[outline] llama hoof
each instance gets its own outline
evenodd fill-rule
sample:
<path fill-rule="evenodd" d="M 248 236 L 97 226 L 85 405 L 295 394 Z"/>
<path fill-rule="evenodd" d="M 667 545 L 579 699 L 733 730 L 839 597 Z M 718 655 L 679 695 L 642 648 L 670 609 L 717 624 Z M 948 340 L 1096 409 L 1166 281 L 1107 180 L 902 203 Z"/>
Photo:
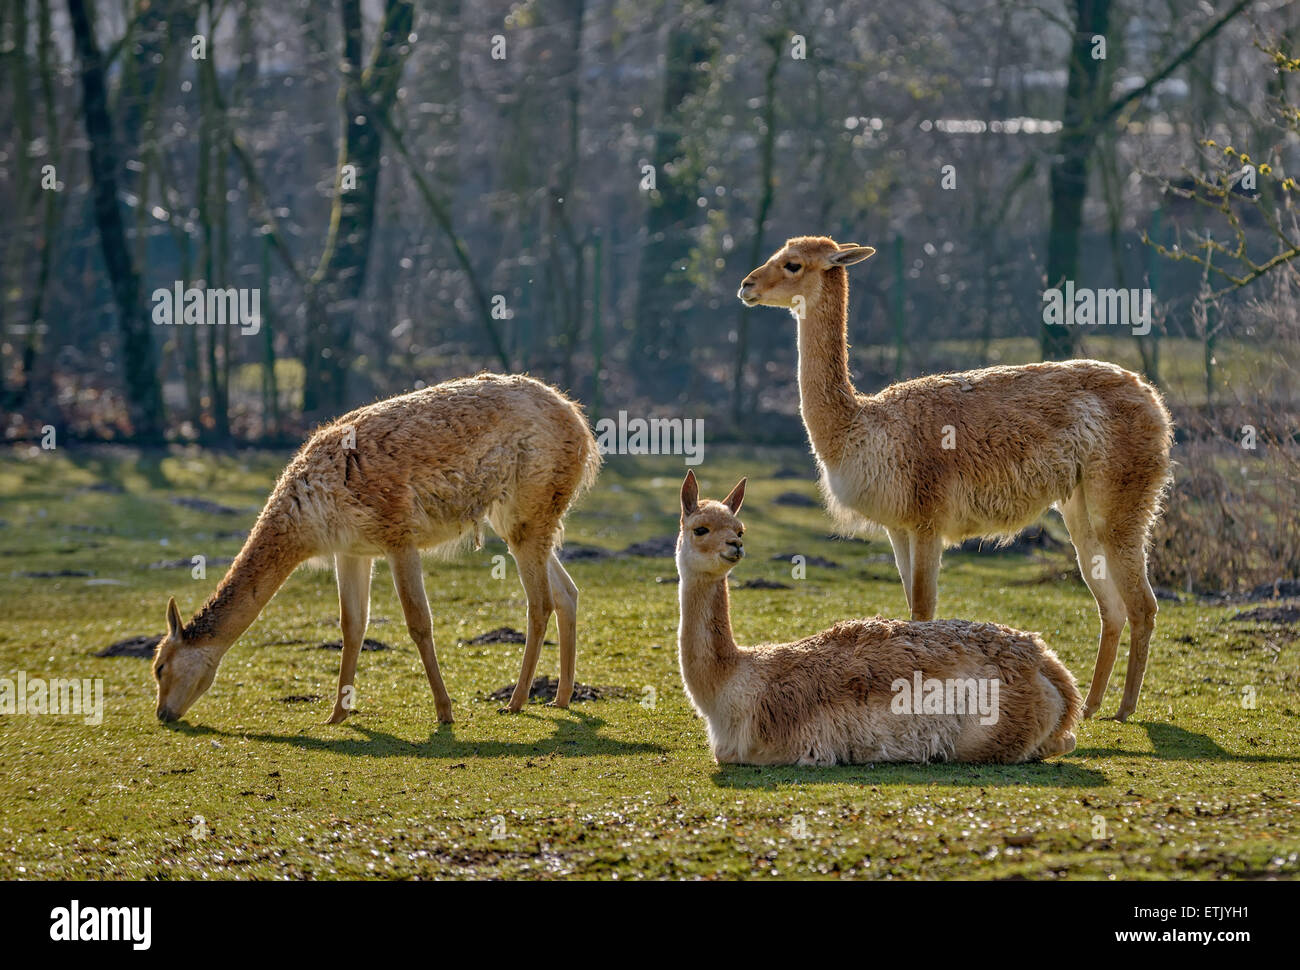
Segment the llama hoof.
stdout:
<path fill-rule="evenodd" d="M 511 705 L 497 708 L 497 714 L 515 714 L 519 713 L 519 709 L 514 707 Z"/>
<path fill-rule="evenodd" d="M 349 715 L 349 711 L 342 708 L 336 708 L 324 724 L 331 725 L 342 723 Z"/>
<path fill-rule="evenodd" d="M 1110 719 L 1120 723 L 1125 723 L 1134 711 L 1131 710 L 1126 711 L 1121 709 Z"/>
<path fill-rule="evenodd" d="M 556 700 L 547 703 L 545 706 L 552 708 L 563 709 L 567 709 L 569 706 L 569 701 L 560 702 L 557 698 Z"/>
<path fill-rule="evenodd" d="M 1083 710 L 1082 716 L 1085 720 L 1094 716 L 1099 708 L 1099 705 L 1086 705 Z"/>
<path fill-rule="evenodd" d="M 1076 737 L 1072 732 L 1059 738 L 1054 749 L 1045 753 L 1043 757 L 1057 757 L 1069 754 L 1075 750 L 1077 745 Z"/>

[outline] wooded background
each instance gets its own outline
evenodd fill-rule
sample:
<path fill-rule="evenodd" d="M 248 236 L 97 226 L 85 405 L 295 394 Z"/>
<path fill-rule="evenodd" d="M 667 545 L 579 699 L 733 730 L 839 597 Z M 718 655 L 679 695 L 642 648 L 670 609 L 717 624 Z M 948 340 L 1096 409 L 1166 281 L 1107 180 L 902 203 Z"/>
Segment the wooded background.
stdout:
<path fill-rule="evenodd" d="M 1288 263 L 1297 150 L 1292 52 L 1300 10 L 1289 2 L 920 0 L 898 3 L 743 0 L 435 0 L 417 4 L 396 0 L 0 0 L 0 407 L 7 439 L 34 439 L 47 424 L 74 438 L 293 442 L 314 422 L 375 398 L 483 369 L 524 370 L 566 388 L 598 416 L 618 410 L 708 418 L 710 437 L 799 441 L 793 322 L 778 310 L 745 310 L 734 297 L 740 279 L 791 235 L 822 233 L 878 248 L 851 276 L 854 377 L 868 390 L 899 377 L 1002 360 L 1015 337 L 1046 358 L 1109 352 L 1078 329 L 1042 326 L 1042 289 L 1068 279 L 1086 287 L 1152 287 L 1158 316 L 1150 336 L 1104 335 L 1136 348 L 1144 371 L 1163 381 L 1161 347 L 1173 339 L 1203 347 L 1206 406 L 1215 405 L 1217 348 L 1252 343 L 1264 350 L 1295 317 L 1257 312 Z M 153 325 L 148 294 L 174 285 L 260 288 L 261 330 Z M 1247 164 L 1258 170 L 1258 189 L 1239 178 Z"/>

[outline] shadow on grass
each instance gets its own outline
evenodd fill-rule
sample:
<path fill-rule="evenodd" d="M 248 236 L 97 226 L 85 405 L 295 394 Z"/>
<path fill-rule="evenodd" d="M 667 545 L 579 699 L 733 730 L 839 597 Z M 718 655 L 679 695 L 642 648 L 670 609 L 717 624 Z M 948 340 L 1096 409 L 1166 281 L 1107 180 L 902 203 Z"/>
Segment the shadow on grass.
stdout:
<path fill-rule="evenodd" d="M 956 764 L 952 763 L 913 764 L 893 763 L 828 767 L 760 766 L 720 766 L 713 778 L 715 784 L 723 788 L 773 790 L 790 786 L 814 784 L 853 784 L 861 787 L 891 785 L 968 787 L 1029 786 L 1049 788 L 1077 788 L 1100 787 L 1110 782 L 1104 773 L 1072 764 L 1067 759 L 1017 765 Z"/>
<path fill-rule="evenodd" d="M 1073 757 L 1133 757 L 1175 761 L 1194 760 L 1250 763 L 1300 763 L 1300 756 L 1238 754 L 1225 750 L 1207 735 L 1193 732 L 1162 722 L 1140 722 L 1153 747 L 1154 751 L 1134 750 L 1118 747 L 1076 749 Z"/>
<path fill-rule="evenodd" d="M 1096 787 L 1109 783 L 1104 773 L 1072 763 L 1075 758 L 1137 757 L 1173 761 L 1212 761 L 1254 763 L 1300 763 L 1299 756 L 1233 754 L 1207 736 L 1161 722 L 1141 722 L 1155 751 L 1134 750 L 1118 747 L 1077 749 L 1066 759 L 1024 765 L 914 764 L 883 764 L 872 766 L 840 766 L 828 768 L 721 766 L 713 778 L 718 787 L 775 789 L 787 786 L 823 783 L 855 783 L 860 785 L 977 786 L 1028 785 L 1046 787 Z"/>
<path fill-rule="evenodd" d="M 426 741 L 416 742 L 370 728 L 352 718 L 341 726 L 359 736 L 337 738 L 306 735 L 288 735 L 227 732 L 204 726 L 178 723 L 171 728 L 193 736 L 216 735 L 291 746 L 306 751 L 320 751 L 351 756 L 377 757 L 414 757 L 449 760 L 492 757 L 533 757 L 550 754 L 571 757 L 615 755 L 660 754 L 668 750 L 659 745 L 641 742 L 626 742 L 600 735 L 599 730 L 607 724 L 602 718 L 571 710 L 570 717 L 552 720 L 555 730 L 553 737 L 531 741 L 476 740 L 456 737 L 456 724 L 437 726 Z M 539 717 L 525 712 L 513 717 Z M 321 725 L 318 730 L 337 730 Z"/>

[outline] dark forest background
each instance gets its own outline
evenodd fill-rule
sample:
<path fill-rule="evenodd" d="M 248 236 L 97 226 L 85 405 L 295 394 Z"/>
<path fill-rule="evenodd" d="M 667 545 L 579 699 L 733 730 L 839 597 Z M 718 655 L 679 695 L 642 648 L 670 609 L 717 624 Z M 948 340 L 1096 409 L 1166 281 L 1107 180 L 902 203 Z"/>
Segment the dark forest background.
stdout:
<path fill-rule="evenodd" d="M 1290 434 L 1290 374 L 1271 371 L 1291 338 L 1292 173 L 1298 168 L 1292 51 L 1300 10 L 1285 2 L 919 0 L 897 3 L 742 0 L 427 0 L 0 0 L 0 401 L 6 438 L 34 440 L 47 425 L 72 438 L 283 443 L 353 405 L 483 368 L 526 371 L 566 388 L 596 415 L 625 410 L 707 417 L 710 437 L 800 441 L 792 320 L 776 310 L 744 310 L 734 296 L 740 278 L 791 234 L 822 233 L 875 246 L 880 254 L 852 274 L 854 373 L 864 389 L 932 370 L 1087 354 L 1138 366 L 1193 412 L 1268 397 Z M 1158 316 L 1148 337 L 1042 326 L 1042 290 L 1068 278 L 1090 287 L 1152 287 Z M 231 327 L 154 327 L 148 294 L 176 283 L 261 289 L 261 331 L 248 336 Z"/>

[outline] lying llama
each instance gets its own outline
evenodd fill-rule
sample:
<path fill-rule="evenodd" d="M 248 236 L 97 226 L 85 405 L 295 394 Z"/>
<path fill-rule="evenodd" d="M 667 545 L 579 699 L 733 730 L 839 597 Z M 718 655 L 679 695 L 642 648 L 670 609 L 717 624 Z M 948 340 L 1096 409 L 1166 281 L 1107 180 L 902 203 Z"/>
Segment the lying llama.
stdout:
<path fill-rule="evenodd" d="M 727 576 L 743 556 L 743 525 L 737 517 L 746 485 L 743 479 L 722 503 L 699 499 L 695 476 L 688 471 L 681 493 L 681 525 L 676 556 L 680 580 L 679 658 L 686 692 L 706 722 L 711 752 L 720 763 L 825 765 L 893 761 L 960 761 L 1017 763 L 1069 753 L 1075 746 L 1074 729 L 1080 717 L 1081 697 L 1069 672 L 1037 636 L 998 625 L 960 621 L 912 622 L 879 619 L 847 621 L 795 643 L 740 648 L 732 637 Z M 946 703 L 931 705 L 933 681 L 957 689 L 940 690 Z M 966 703 L 970 695 L 993 699 L 992 708 Z M 924 702 L 916 687 L 926 683 Z"/>
<path fill-rule="evenodd" d="M 970 537 L 1010 537 L 1054 504 L 1067 525 L 1084 579 L 1097 601 L 1102 626 L 1096 664 L 1084 716 L 1095 714 L 1102 702 L 1126 619 L 1130 627 L 1129 665 L 1117 719 L 1123 721 L 1136 709 L 1158 605 L 1147 578 L 1147 544 L 1170 471 L 1171 419 L 1158 391 L 1135 374 L 1111 364 L 1090 360 L 998 367 L 906 381 L 869 396 L 857 392 L 849 377 L 847 333 L 848 287 L 845 267 L 870 257 L 875 249 L 819 237 L 795 237 L 743 280 L 738 296 L 746 304 L 790 308 L 797 320 L 801 411 L 819 467 L 829 510 L 847 531 L 879 524 L 888 533 L 913 619 L 930 620 L 935 612 L 940 561 L 944 547 Z"/>
<path fill-rule="evenodd" d="M 343 647 L 336 704 L 328 723 L 340 723 L 351 711 L 356 664 L 367 626 L 372 562 L 378 555 L 387 557 L 409 631 L 424 664 L 440 722 L 453 721 L 451 703 L 438 666 L 419 550 L 453 550 L 459 543 L 481 538 L 484 519 L 505 541 L 516 562 L 528 602 L 526 643 L 520 676 L 507 709 L 516 713 L 526 703 L 551 612 L 558 615 L 560 678 L 555 704 L 565 708 L 571 696 L 575 676 L 577 588 L 556 556 L 566 509 L 593 481 L 601 464 L 596 443 L 578 406 L 554 389 L 528 377 L 483 374 L 384 400 L 351 412 L 315 432 L 286 467 L 237 558 L 206 605 L 185 624 L 173 598 L 167 605 L 167 632 L 156 651 L 157 716 L 166 722 L 180 718 L 211 684 L 221 659 L 297 566 L 309 559 L 333 555 L 338 586 Z"/>

